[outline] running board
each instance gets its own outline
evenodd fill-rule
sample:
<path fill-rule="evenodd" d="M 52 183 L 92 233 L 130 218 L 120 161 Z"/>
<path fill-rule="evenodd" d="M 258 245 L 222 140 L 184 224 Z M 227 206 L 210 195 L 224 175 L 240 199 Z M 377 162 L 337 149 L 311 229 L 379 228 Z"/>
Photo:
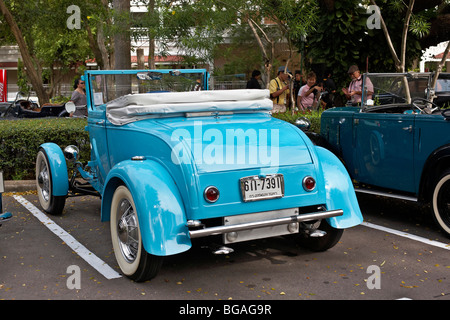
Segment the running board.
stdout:
<path fill-rule="evenodd" d="M 398 194 L 395 194 L 381 191 L 377 190 L 369 189 L 365 189 L 355 188 L 355 192 L 363 193 L 367 194 L 380 196 L 393 198 L 407 201 L 418 202 L 418 200 L 416 197 Z"/>

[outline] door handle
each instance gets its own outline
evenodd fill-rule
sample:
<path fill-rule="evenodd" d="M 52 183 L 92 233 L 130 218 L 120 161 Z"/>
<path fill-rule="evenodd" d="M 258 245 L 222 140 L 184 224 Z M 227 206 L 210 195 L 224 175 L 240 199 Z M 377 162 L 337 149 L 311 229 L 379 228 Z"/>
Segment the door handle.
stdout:
<path fill-rule="evenodd" d="M 412 131 L 412 125 L 411 125 L 407 127 L 406 127 L 401 128 L 405 131 L 413 132 Z"/>

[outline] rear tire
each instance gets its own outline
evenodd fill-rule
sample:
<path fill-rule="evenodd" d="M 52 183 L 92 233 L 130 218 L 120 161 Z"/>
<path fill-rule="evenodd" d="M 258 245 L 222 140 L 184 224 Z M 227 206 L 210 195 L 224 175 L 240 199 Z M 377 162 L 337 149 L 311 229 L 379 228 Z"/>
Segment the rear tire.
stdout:
<path fill-rule="evenodd" d="M 111 237 L 114 251 L 117 262 L 124 275 L 137 282 L 147 281 L 155 277 L 159 271 L 162 265 L 163 257 L 152 255 L 146 252 L 143 246 L 137 211 L 131 194 L 127 187 L 123 186 L 119 186 L 114 193 L 111 204 L 111 217 L 110 221 L 111 229 Z"/>
<path fill-rule="evenodd" d="M 65 204 L 66 196 L 53 196 L 52 173 L 49 164 L 48 157 L 44 149 L 39 149 L 36 160 L 36 178 L 37 192 L 40 204 L 44 210 L 46 212 L 52 215 L 61 215 L 63 211 Z"/>
<path fill-rule="evenodd" d="M 298 240 L 297 241 L 299 245 L 307 249 L 312 251 L 319 252 L 325 251 L 335 246 L 341 238 L 343 234 L 344 230 L 342 229 L 337 229 L 330 226 L 325 219 L 320 221 L 320 225 L 317 228 L 318 230 L 325 231 L 326 235 L 319 237 L 311 237 L 304 234 L 300 234 L 296 236 Z"/>
<path fill-rule="evenodd" d="M 437 223 L 440 228 L 445 232 L 448 237 L 450 237 L 450 171 L 445 171 L 440 177 L 434 188 L 432 198 L 432 211 L 434 219 Z"/>

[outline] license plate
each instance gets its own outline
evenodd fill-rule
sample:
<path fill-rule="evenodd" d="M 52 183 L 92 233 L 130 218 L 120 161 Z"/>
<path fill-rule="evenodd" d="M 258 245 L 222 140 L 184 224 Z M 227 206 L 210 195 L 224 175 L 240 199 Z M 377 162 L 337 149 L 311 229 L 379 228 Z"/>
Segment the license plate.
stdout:
<path fill-rule="evenodd" d="M 255 176 L 245 177 L 240 179 L 241 192 L 242 196 L 244 202 L 254 201 L 268 199 L 280 198 L 284 196 L 284 178 L 282 174 L 275 174 L 269 175 L 263 177 L 259 176 Z"/>

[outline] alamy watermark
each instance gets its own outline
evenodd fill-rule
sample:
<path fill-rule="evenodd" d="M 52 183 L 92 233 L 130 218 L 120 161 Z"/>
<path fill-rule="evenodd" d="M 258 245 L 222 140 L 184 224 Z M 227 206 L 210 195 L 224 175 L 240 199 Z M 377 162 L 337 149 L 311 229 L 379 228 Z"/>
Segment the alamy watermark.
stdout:
<path fill-rule="evenodd" d="M 367 269 L 366 273 L 371 274 L 368 278 L 366 283 L 367 287 L 369 290 L 376 289 L 381 289 L 381 270 L 379 266 L 375 265 L 369 265 Z"/>
<path fill-rule="evenodd" d="M 71 5 L 67 8 L 66 13 L 71 14 L 69 17 L 66 21 L 67 28 L 71 30 L 76 29 L 81 29 L 81 11 L 79 6 L 75 5 Z"/>
<path fill-rule="evenodd" d="M 79 266 L 75 265 L 71 265 L 67 267 L 66 273 L 70 274 L 70 275 L 67 279 L 66 284 L 67 288 L 71 290 L 76 289 L 81 289 L 81 271 Z"/>
<path fill-rule="evenodd" d="M 186 129 L 175 129 L 171 136 L 171 141 L 176 142 L 171 154 L 171 160 L 176 164 L 187 164 L 191 163 L 191 155 L 197 164 L 242 165 L 246 164 L 251 165 L 267 165 L 273 167 L 278 167 L 279 163 L 279 129 L 256 129 L 250 128 L 246 130 L 241 129 L 227 129 L 223 131 L 213 128 L 203 129 L 202 121 L 195 121 L 194 124 L 193 132 Z"/>
<path fill-rule="evenodd" d="M 369 5 L 366 12 L 367 14 L 371 14 L 367 20 L 366 24 L 369 30 L 370 29 L 381 29 L 381 12 L 379 7 L 375 5 Z"/>

